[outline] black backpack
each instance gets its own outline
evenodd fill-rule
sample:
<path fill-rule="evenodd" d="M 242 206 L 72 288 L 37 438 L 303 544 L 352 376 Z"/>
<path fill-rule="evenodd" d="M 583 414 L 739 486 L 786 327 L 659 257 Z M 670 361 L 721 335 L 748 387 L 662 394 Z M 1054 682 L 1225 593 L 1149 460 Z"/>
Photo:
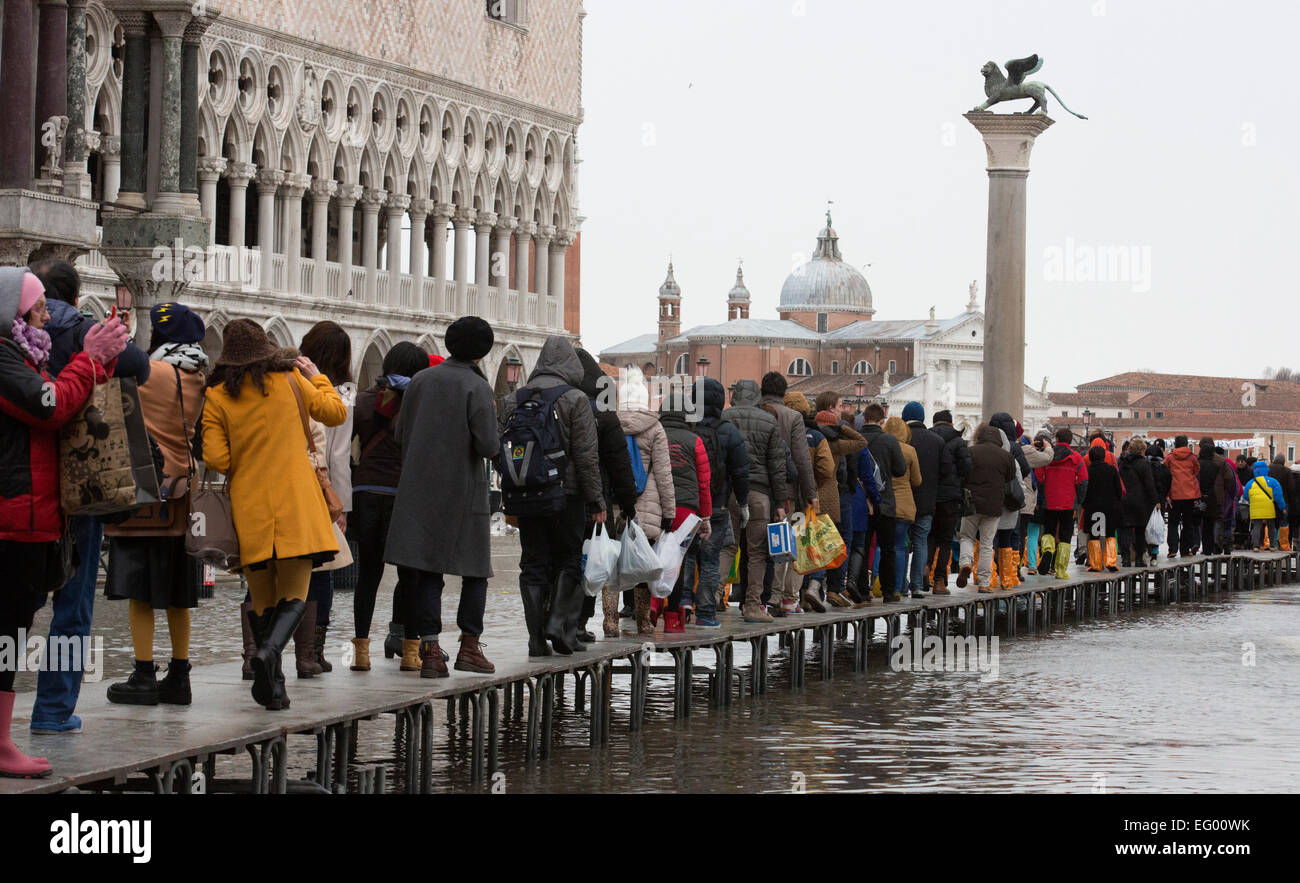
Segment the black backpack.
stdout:
<path fill-rule="evenodd" d="M 694 430 L 701 439 L 704 445 L 710 466 L 710 491 L 715 500 L 726 483 L 726 462 L 725 453 L 716 426 L 701 421 L 695 425 Z"/>
<path fill-rule="evenodd" d="M 508 419 L 494 464 L 501 477 L 502 503 L 507 515 L 529 517 L 552 515 L 563 511 L 566 503 L 563 480 L 568 460 L 559 426 L 556 403 L 572 387 L 561 385 L 549 389 L 523 388 L 515 393 L 515 407 Z"/>

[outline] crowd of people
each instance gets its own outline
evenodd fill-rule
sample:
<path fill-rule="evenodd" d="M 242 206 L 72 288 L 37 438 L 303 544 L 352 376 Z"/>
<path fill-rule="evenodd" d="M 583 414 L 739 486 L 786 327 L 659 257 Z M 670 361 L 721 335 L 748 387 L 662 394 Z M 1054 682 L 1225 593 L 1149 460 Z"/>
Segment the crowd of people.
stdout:
<path fill-rule="evenodd" d="M 190 616 L 199 599 L 198 570 L 186 551 L 184 504 L 206 470 L 225 477 L 247 595 L 241 607 L 244 667 L 254 701 L 271 711 L 290 707 L 281 657 L 293 639 L 299 679 L 332 672 L 325 650 L 333 618 L 333 575 L 356 555 L 350 668 L 371 670 L 370 635 L 379 585 L 388 564 L 398 573 L 384 655 L 423 678 L 495 671 L 481 641 L 492 561 L 489 462 L 500 473 L 505 510 L 521 539 L 519 589 L 530 657 L 581 653 L 599 639 L 587 628 L 600 598 L 603 637 L 619 638 L 626 617 L 636 635 L 718 628 L 731 608 L 748 623 L 950 592 L 949 581 L 984 592 L 1017 585 L 1030 574 L 1067 577 L 1072 553 L 1091 570 L 1142 564 L 1159 553 L 1150 531 L 1167 516 L 1169 556 L 1289 546 L 1286 514 L 1296 505 L 1300 482 L 1283 461 L 1229 460 L 1209 437 L 1194 452 L 1182 435 L 1167 454 L 1162 443 L 1131 439 L 1118 454 L 1099 430 L 1077 451 L 1070 429 L 1042 430 L 1031 440 L 1011 414 L 996 413 L 967 438 L 945 410 L 927 418 L 918 401 L 894 416 L 878 401 L 858 410 L 833 391 L 806 397 L 775 372 L 725 388 L 712 377 L 661 384 L 650 366 L 608 378 L 592 355 L 560 335 L 547 340 L 530 375 L 499 403 L 479 365 L 495 343 L 492 327 L 479 317 L 462 317 L 447 327 L 444 359 L 403 341 L 386 354 L 379 379 L 358 391 L 348 333 L 334 322 L 317 322 L 294 351 L 278 348 L 255 321 L 240 318 L 224 327 L 220 357 L 204 353 L 205 323 L 182 303 L 152 307 L 147 351 L 132 344 L 129 313 L 98 322 L 78 312 L 79 278 L 69 263 L 48 260 L 30 269 L 0 269 L 0 564 L 10 585 L 0 596 L 0 637 L 15 642 L 53 592 L 52 635 L 84 639 L 89 633 L 104 536 L 109 544 L 105 597 L 127 601 L 135 665 L 130 677 L 107 688 L 110 702 L 137 705 L 190 705 Z M 134 379 L 166 499 L 183 503 L 168 524 L 89 516 L 65 517 L 60 504 L 58 432 L 111 377 Z M 647 583 L 584 590 L 584 543 L 599 526 L 617 539 L 634 523 L 650 542 L 699 519 L 670 595 L 658 598 Z M 827 515 L 845 544 L 839 565 L 803 575 L 769 546 L 769 524 Z M 36 734 L 76 733 L 81 671 L 41 671 L 31 725 Z M 15 670 L 0 670 L 0 776 L 48 776 L 49 761 L 20 753 L 10 738 Z M 456 660 L 441 646 L 441 598 L 447 576 L 460 576 Z M 167 622 L 170 658 L 162 677 L 155 661 L 155 620 L 160 610 Z"/>

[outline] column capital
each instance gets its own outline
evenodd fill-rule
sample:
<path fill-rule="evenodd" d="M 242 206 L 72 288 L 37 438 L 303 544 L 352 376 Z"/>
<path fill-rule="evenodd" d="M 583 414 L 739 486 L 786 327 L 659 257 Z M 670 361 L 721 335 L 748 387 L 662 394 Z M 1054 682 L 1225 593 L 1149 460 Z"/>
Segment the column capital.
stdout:
<path fill-rule="evenodd" d="M 310 187 L 311 197 L 314 202 L 327 202 L 339 189 L 338 183 L 330 179 L 321 178 L 317 178 L 312 181 Z"/>
<path fill-rule="evenodd" d="M 436 221 L 439 220 L 445 225 L 451 219 L 455 212 L 455 206 L 449 203 L 435 202 L 432 210 L 432 214 Z"/>
<path fill-rule="evenodd" d="M 498 235 L 508 234 L 512 234 L 519 224 L 518 218 L 511 216 L 499 216 L 495 226 Z"/>
<path fill-rule="evenodd" d="M 556 228 L 552 225 L 541 225 L 536 227 L 534 235 L 536 239 L 549 243 L 554 237 L 556 233 Z"/>
<path fill-rule="evenodd" d="M 149 13 L 142 11 L 121 11 L 114 9 L 113 13 L 123 28 L 126 36 L 147 36 L 149 30 L 150 18 Z"/>
<path fill-rule="evenodd" d="M 409 213 L 413 220 L 426 218 L 433 211 L 436 204 L 433 200 L 421 197 L 411 198 L 409 209 Z"/>
<path fill-rule="evenodd" d="M 305 193 L 312 182 L 312 176 L 300 173 L 285 173 L 282 188 L 286 197 L 296 199 L 300 199 Z"/>
<path fill-rule="evenodd" d="M 473 225 L 477 214 L 475 210 L 471 208 L 463 207 L 458 206 L 451 218 L 453 225 L 458 228 L 467 228 Z"/>
<path fill-rule="evenodd" d="M 537 225 L 533 222 L 529 221 L 520 221 L 515 231 L 515 236 L 520 239 L 526 239 L 531 237 L 537 229 Z"/>
<path fill-rule="evenodd" d="M 211 182 L 218 180 L 226 169 L 229 161 L 223 157 L 200 157 L 197 163 L 197 173 L 200 181 Z"/>
<path fill-rule="evenodd" d="M 259 192 L 274 192 L 284 183 L 285 175 L 283 171 L 276 169 L 262 169 L 257 171 L 254 177 L 254 181 Z"/>
<path fill-rule="evenodd" d="M 187 11 L 154 11 L 152 16 L 164 39 L 181 39 L 184 35 L 186 28 L 193 16 Z"/>
<path fill-rule="evenodd" d="M 1036 138 L 1055 122 L 1051 118 L 1040 114 L 998 114 L 986 112 L 970 112 L 963 115 L 979 132 L 983 139 L 988 158 L 987 172 L 1017 172 L 1028 173 L 1030 154 Z"/>
<path fill-rule="evenodd" d="M 360 201 L 362 205 L 363 212 L 370 213 L 377 213 L 387 200 L 387 191 L 380 189 L 372 189 L 368 188 L 363 191 Z"/>
<path fill-rule="evenodd" d="M 225 172 L 225 176 L 231 186 L 247 186 L 257 173 L 257 168 L 253 163 L 235 161 L 228 163 Z"/>
<path fill-rule="evenodd" d="M 406 194 L 394 194 L 389 196 L 385 204 L 387 211 L 390 216 L 399 216 L 405 213 L 412 201 L 410 196 Z"/>
<path fill-rule="evenodd" d="M 341 205 L 350 206 L 354 206 L 363 194 L 363 188 L 358 184 L 339 184 L 337 191 L 337 197 Z"/>
<path fill-rule="evenodd" d="M 486 211 L 479 211 L 476 216 L 475 228 L 477 232 L 485 235 L 490 233 L 497 223 L 498 217 L 497 213 Z"/>
<path fill-rule="evenodd" d="M 576 242 L 576 231 L 569 229 L 560 229 L 557 233 L 552 242 L 553 249 L 557 247 L 561 249 L 566 249 Z"/>
<path fill-rule="evenodd" d="M 116 135 L 102 135 L 100 141 L 100 153 L 103 158 L 120 158 L 121 152 L 121 137 Z"/>
<path fill-rule="evenodd" d="M 199 43 L 206 32 L 215 20 L 215 16 L 199 15 L 195 15 L 185 27 L 183 35 L 183 42 L 188 43 Z"/>

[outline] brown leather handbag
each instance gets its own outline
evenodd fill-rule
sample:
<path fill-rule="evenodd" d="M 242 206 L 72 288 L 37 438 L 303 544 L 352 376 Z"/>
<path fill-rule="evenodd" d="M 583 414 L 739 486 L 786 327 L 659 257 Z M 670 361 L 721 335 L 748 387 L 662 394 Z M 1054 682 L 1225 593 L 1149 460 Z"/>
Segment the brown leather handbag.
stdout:
<path fill-rule="evenodd" d="M 332 487 L 330 480 L 327 466 L 313 467 L 323 494 L 332 523 L 342 515 L 344 508 L 342 501 Z M 291 372 L 289 378 L 290 385 L 299 409 L 299 413 L 307 443 L 308 449 L 313 455 L 318 453 L 310 427 L 308 414 L 300 391 Z"/>
<path fill-rule="evenodd" d="M 182 427 L 182 437 L 187 440 L 186 446 L 189 456 L 188 475 L 172 477 L 160 487 L 162 500 L 136 509 L 128 519 L 119 523 L 104 526 L 104 536 L 125 538 L 180 537 L 186 535 L 190 510 L 191 490 L 197 470 L 190 444 L 179 368 L 173 365 Z"/>

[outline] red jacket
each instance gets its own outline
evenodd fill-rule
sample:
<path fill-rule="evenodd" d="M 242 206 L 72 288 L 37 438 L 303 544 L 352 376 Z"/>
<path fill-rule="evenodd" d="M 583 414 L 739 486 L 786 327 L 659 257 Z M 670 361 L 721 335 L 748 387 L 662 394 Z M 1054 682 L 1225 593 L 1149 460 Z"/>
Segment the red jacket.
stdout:
<path fill-rule="evenodd" d="M 684 502 L 678 502 L 673 523 L 674 530 L 681 525 L 689 514 L 695 514 L 706 520 L 710 518 L 712 514 L 711 472 L 706 449 L 702 440 L 697 437 L 694 450 L 696 474 L 699 487 L 699 497 L 695 505 L 689 505 Z"/>
<path fill-rule="evenodd" d="M 1202 495 L 1198 477 L 1199 469 L 1198 456 L 1190 447 L 1174 448 L 1165 458 L 1164 463 L 1170 469 L 1172 481 L 1169 497 L 1173 501 L 1200 500 Z"/>
<path fill-rule="evenodd" d="M 1046 466 L 1035 470 L 1035 476 L 1039 483 L 1045 487 L 1046 506 L 1047 510 L 1064 511 L 1071 511 L 1075 508 L 1077 497 L 1077 487 L 1088 480 L 1087 467 L 1082 457 L 1067 445 L 1057 444 L 1054 448 L 1054 460 Z"/>
<path fill-rule="evenodd" d="M 37 543 L 57 541 L 64 533 L 64 518 L 60 506 L 58 430 L 78 413 L 89 397 L 94 384 L 107 381 L 108 372 L 82 352 L 75 354 L 54 381 L 44 370 L 38 370 L 12 340 L 0 338 L 0 540 Z"/>

